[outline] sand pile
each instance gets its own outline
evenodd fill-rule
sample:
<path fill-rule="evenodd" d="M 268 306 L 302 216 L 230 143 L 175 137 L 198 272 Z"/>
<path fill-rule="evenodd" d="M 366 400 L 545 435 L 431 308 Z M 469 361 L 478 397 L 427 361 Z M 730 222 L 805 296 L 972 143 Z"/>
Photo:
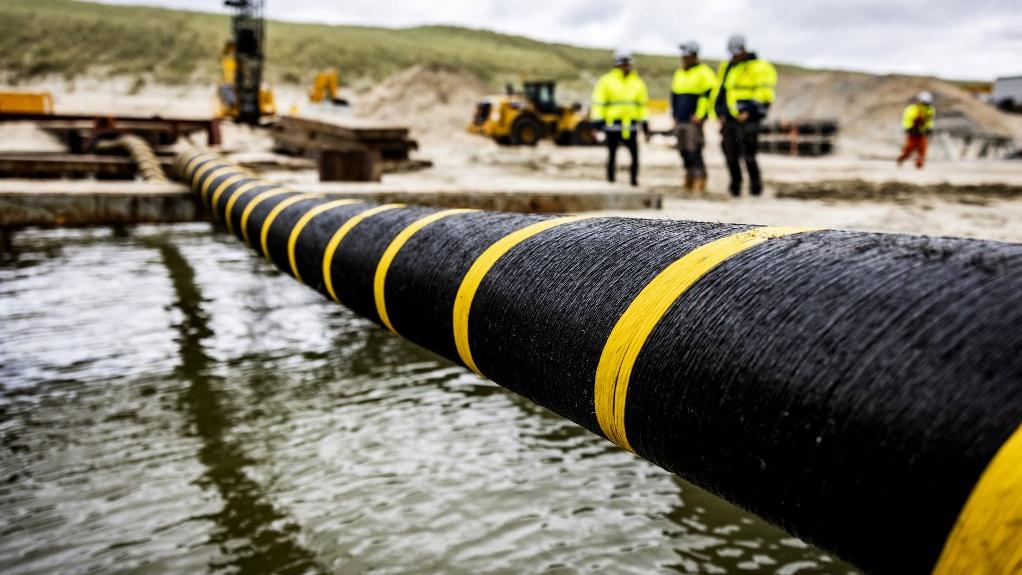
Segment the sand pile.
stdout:
<path fill-rule="evenodd" d="M 356 115 L 390 123 L 397 123 L 409 126 L 417 137 L 449 137 L 453 134 L 463 134 L 472 117 L 476 103 L 487 94 L 495 91 L 478 77 L 461 69 L 442 66 L 414 66 L 383 81 L 355 99 Z"/>
<path fill-rule="evenodd" d="M 934 95 L 939 118 L 957 125 L 966 125 L 977 132 L 1022 138 L 1022 119 L 1004 113 L 978 100 L 966 91 L 953 84 L 938 79 L 900 76 L 877 76 L 865 74 L 837 72 L 821 72 L 800 74 L 783 74 L 779 80 L 777 99 L 771 113 L 773 119 L 833 118 L 839 121 L 842 132 L 841 145 L 890 147 L 899 145 L 903 137 L 900 121 L 903 108 L 920 90 L 930 90 Z"/>

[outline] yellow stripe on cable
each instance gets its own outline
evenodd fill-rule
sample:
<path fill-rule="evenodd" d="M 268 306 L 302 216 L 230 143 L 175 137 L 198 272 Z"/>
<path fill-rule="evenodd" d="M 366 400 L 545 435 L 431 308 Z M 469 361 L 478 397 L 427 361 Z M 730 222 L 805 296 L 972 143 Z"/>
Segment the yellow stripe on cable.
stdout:
<path fill-rule="evenodd" d="M 303 215 L 296 223 L 289 236 L 287 251 L 290 267 L 294 276 L 299 282 L 303 281 L 299 272 L 296 261 L 296 253 L 295 253 L 297 241 L 302 231 L 306 226 L 315 216 L 333 208 L 347 205 L 363 203 L 359 200 L 349 199 L 342 199 L 325 203 L 314 207 Z"/>
<path fill-rule="evenodd" d="M 217 186 L 214 190 L 209 208 L 214 219 L 219 219 L 219 214 L 215 208 L 223 192 L 231 185 L 250 176 L 243 174 L 236 174 L 226 179 Z"/>
<path fill-rule="evenodd" d="M 233 208 L 239 198 L 247 192 L 261 185 L 267 185 L 259 181 L 254 181 L 241 185 L 229 199 L 224 211 L 224 217 L 228 231 L 233 233 L 233 221 L 232 223 Z"/>
<path fill-rule="evenodd" d="M 374 278 L 374 296 L 377 311 L 381 321 L 391 332 L 397 334 L 389 318 L 386 307 L 385 298 L 385 286 L 386 276 L 390 266 L 400 250 L 410 238 L 429 224 L 453 215 L 477 211 L 470 209 L 450 209 L 434 213 L 414 221 L 397 234 L 385 250 L 378 263 Z"/>
<path fill-rule="evenodd" d="M 191 175 L 189 177 L 189 182 L 193 185 L 201 179 L 203 175 L 212 170 L 224 168 L 224 165 L 214 161 L 207 164 L 201 165 L 193 166 Z"/>
<path fill-rule="evenodd" d="M 304 193 L 284 199 L 272 208 L 262 223 L 260 238 L 261 253 L 272 263 L 267 244 L 268 237 L 268 233 L 277 216 L 286 208 L 300 201 L 311 199 L 323 198 L 323 194 L 319 193 Z"/>
<path fill-rule="evenodd" d="M 251 214 L 258 205 L 267 199 L 280 195 L 291 193 L 291 190 L 282 187 L 276 187 L 259 193 L 248 203 L 242 213 L 240 224 L 243 241 L 251 248 L 251 243 L 248 232 L 248 220 Z"/>
<path fill-rule="evenodd" d="M 183 169 L 187 170 L 190 163 L 194 162 L 199 161 L 203 159 L 216 157 L 220 154 L 214 151 L 210 150 L 209 151 L 199 152 L 188 158 L 184 163 Z"/>
<path fill-rule="evenodd" d="M 193 165 L 204 159 L 216 157 L 216 154 L 212 152 L 204 152 L 191 157 L 178 172 L 185 178 L 190 180 L 190 172 L 193 167 Z"/>
<path fill-rule="evenodd" d="M 208 191 L 213 181 L 217 178 L 233 172 L 237 173 L 236 169 L 232 167 L 228 167 L 224 166 L 216 169 L 209 173 L 202 185 L 200 191 L 200 195 L 203 205 L 209 206 L 208 199 Z"/>
<path fill-rule="evenodd" d="M 765 242 L 771 239 L 815 230 L 815 228 L 787 227 L 761 227 L 733 234 L 698 247 L 667 267 L 645 286 L 626 309 L 613 328 L 603 349 L 596 373 L 594 401 L 597 418 L 601 429 L 607 438 L 632 452 L 625 428 L 625 408 L 629 381 L 635 363 L 648 337 L 674 302 L 703 276 L 731 257 Z"/>
<path fill-rule="evenodd" d="M 325 287 L 334 301 L 340 302 L 333 285 L 331 269 L 334 256 L 341 242 L 356 225 L 367 218 L 382 212 L 404 207 L 404 204 L 397 203 L 379 206 L 365 210 L 353 216 L 338 228 L 329 241 L 325 250 L 322 265 L 322 272 Z"/>
<path fill-rule="evenodd" d="M 456 348 L 463 363 L 477 374 L 482 374 L 473 359 L 469 342 L 469 316 L 474 296 L 487 274 L 499 259 L 520 243 L 546 230 L 559 226 L 583 220 L 594 218 L 598 216 L 565 216 L 532 224 L 507 235 L 494 243 L 477 258 L 462 280 L 454 302 L 453 315 L 453 331 Z"/>
<path fill-rule="evenodd" d="M 1001 447 L 979 478 L 964 506 L 945 544 L 932 575 L 955 575 L 965 573 L 981 575 L 1016 575 L 1022 572 L 1022 425 Z"/>

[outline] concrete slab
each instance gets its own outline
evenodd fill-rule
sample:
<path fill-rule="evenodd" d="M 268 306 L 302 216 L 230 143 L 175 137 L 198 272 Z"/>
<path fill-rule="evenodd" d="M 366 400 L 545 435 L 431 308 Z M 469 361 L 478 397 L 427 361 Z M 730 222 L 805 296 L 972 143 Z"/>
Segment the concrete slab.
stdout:
<path fill-rule="evenodd" d="M 184 184 L 82 180 L 0 180 L 0 228 L 13 228 L 33 226 L 77 226 L 146 223 L 174 223 L 201 220 L 206 217 Z"/>
<path fill-rule="evenodd" d="M 13 228 L 35 226 L 76 226 L 145 223 L 172 223 L 205 220 L 207 216 L 196 202 L 194 195 L 184 184 L 82 180 L 12 180 L 0 180 L 0 228 Z M 361 183 L 302 183 L 289 186 L 297 192 L 320 192 L 331 196 L 357 198 L 370 203 L 401 203 L 440 207 L 461 207 L 490 210 L 545 213 L 581 212 L 599 210 L 657 210 L 663 202 L 660 195 L 643 189 L 584 182 L 553 182 L 542 185 L 510 185 L 492 189 L 444 184 L 385 184 Z"/>

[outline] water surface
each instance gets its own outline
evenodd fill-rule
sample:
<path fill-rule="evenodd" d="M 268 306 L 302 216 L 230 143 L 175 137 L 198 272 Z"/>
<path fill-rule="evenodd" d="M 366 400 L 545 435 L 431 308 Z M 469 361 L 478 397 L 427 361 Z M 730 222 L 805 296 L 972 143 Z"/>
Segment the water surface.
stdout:
<path fill-rule="evenodd" d="M 281 274 L 230 237 L 199 224 L 185 226 L 20 232 L 0 261 L 0 522 L 0 573 L 19 573 L 765 573 L 778 574 L 851 573 L 850 567 L 533 404 L 384 331 Z"/>

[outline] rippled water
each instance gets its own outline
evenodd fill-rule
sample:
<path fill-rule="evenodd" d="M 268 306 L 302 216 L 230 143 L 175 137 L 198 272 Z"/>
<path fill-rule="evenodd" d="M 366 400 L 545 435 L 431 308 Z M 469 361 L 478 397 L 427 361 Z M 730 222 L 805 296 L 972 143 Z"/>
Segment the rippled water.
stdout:
<path fill-rule="evenodd" d="M 533 573 L 850 573 L 845 565 L 497 386 L 395 337 L 271 269 L 232 238 L 211 233 L 206 225 L 137 228 L 119 233 L 104 229 L 18 233 L 0 268 L 0 573 L 265 573 Z"/>

